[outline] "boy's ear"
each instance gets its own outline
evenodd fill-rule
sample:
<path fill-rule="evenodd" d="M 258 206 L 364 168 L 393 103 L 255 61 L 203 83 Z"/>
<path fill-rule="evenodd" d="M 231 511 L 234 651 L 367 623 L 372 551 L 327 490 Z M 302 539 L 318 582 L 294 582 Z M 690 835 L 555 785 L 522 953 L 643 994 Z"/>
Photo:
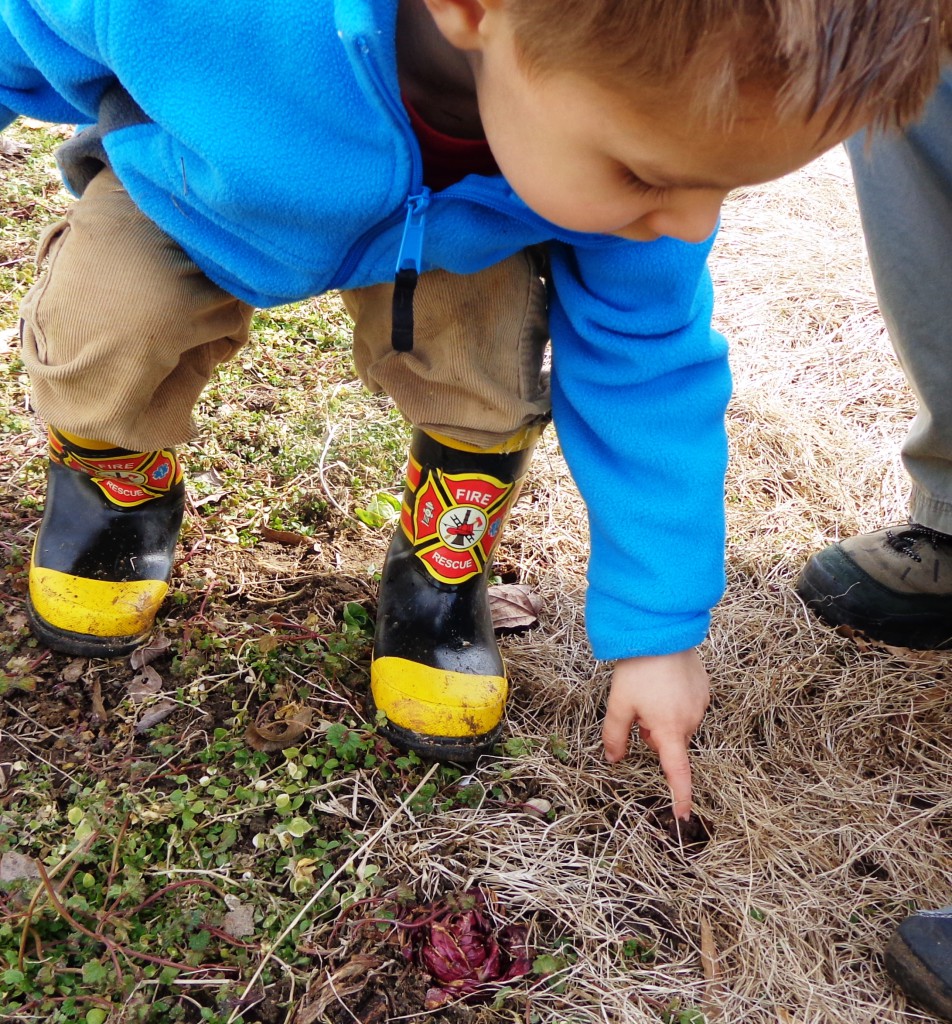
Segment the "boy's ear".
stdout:
<path fill-rule="evenodd" d="M 488 10 L 499 8 L 502 4 L 502 0 L 423 0 L 438 29 L 451 45 L 461 50 L 479 50 L 482 46 L 480 29 L 485 15 Z"/>

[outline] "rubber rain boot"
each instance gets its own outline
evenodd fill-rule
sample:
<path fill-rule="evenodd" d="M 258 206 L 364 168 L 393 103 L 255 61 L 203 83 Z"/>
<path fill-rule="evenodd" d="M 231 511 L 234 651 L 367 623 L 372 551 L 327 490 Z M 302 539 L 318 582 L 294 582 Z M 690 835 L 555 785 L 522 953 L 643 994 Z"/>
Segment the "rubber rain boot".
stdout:
<path fill-rule="evenodd" d="M 88 657 L 114 657 L 129 653 L 150 636 L 156 614 L 165 597 L 183 515 L 185 490 L 182 471 L 173 449 L 138 453 L 50 429 L 48 483 L 45 510 L 34 546 L 29 573 L 28 614 L 33 631 L 42 642 L 59 652 Z"/>
<path fill-rule="evenodd" d="M 398 746 L 428 758 L 470 762 L 491 749 L 501 730 L 509 683 L 495 639 L 488 598 L 487 581 L 495 546 L 519 490 L 541 428 L 530 428 L 493 450 L 480 450 L 417 430 L 413 432 L 400 525 L 387 553 L 381 579 L 371 676 L 373 706 L 388 718 L 379 731 Z"/>

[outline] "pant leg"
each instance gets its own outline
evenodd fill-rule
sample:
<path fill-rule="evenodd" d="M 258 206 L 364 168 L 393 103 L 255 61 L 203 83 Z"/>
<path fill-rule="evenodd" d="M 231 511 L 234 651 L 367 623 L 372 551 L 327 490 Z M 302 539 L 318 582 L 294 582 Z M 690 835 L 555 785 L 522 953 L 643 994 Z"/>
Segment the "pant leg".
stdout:
<path fill-rule="evenodd" d="M 913 483 L 911 513 L 913 520 L 945 533 L 952 533 L 952 280 L 949 261 L 952 256 L 952 72 L 946 72 L 923 120 L 899 136 L 878 137 L 867 147 L 864 133 L 846 143 L 853 168 L 862 221 L 881 310 L 902 367 L 918 399 L 919 409 L 902 448 L 903 461 Z"/>
<path fill-rule="evenodd" d="M 396 352 L 391 345 L 392 284 L 382 284 L 343 293 L 344 302 L 354 320 L 354 358 L 360 376 L 371 391 L 388 393 L 404 416 L 416 427 L 478 447 L 499 445 L 522 428 L 547 421 L 550 410 L 548 379 L 542 368 L 548 333 L 545 287 L 541 278 L 542 254 L 527 249 L 481 272 L 463 276 L 437 270 L 421 275 L 414 297 L 415 338 L 412 352 Z"/>
<path fill-rule="evenodd" d="M 50 227 L 42 240 L 38 262 L 46 262 L 45 270 L 20 307 L 23 358 L 31 379 L 34 406 L 46 422 L 68 432 L 135 450 L 151 450 L 181 443 L 195 434 L 192 409 L 218 363 L 234 355 L 247 342 L 253 309 L 212 283 L 182 249 L 140 212 L 111 171 L 100 171 L 62 221 Z"/>

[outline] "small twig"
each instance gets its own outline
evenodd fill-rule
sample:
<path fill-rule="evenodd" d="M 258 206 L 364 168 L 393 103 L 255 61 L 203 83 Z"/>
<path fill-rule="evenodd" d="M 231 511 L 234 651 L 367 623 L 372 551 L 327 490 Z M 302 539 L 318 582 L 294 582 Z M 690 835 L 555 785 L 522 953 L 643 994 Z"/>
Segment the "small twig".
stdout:
<path fill-rule="evenodd" d="M 108 898 L 108 892 L 112 885 L 118 871 L 119 848 L 127 830 L 131 818 L 131 814 L 127 812 L 125 816 L 113 846 L 113 853 L 107 877 L 106 886 L 106 895 Z"/>
<path fill-rule="evenodd" d="M 223 929 L 203 922 L 202 928 L 210 934 L 227 942 L 231 945 L 238 948 L 257 951 L 260 947 L 260 943 L 246 943 L 231 935 Z"/>
<path fill-rule="evenodd" d="M 37 668 L 51 657 L 51 650 L 44 650 L 34 659 L 27 665 L 25 671 L 27 672 L 31 672 Z"/>
<path fill-rule="evenodd" d="M 345 518 L 353 522 L 360 522 L 353 515 L 341 506 L 332 494 L 325 478 L 325 460 L 330 447 L 333 441 L 336 430 L 336 427 L 332 425 L 329 429 L 319 460 L 318 472 L 322 488 L 329 501 Z"/>
<path fill-rule="evenodd" d="M 52 885 L 51 881 L 68 863 L 82 852 L 87 851 L 101 833 L 97 831 L 90 834 L 84 841 L 80 843 L 61 860 L 48 872 L 39 860 L 35 861 L 45 883 L 38 886 L 34 892 L 23 918 L 23 930 L 21 937 L 18 959 L 18 969 L 22 971 L 25 958 L 26 946 L 28 934 L 33 931 L 31 927 L 32 919 L 40 898 L 44 891 L 48 892 Z"/>
<path fill-rule="evenodd" d="M 5 738 L 10 739 L 28 753 L 30 757 L 34 758 L 45 764 L 54 771 L 60 774 L 71 783 L 75 781 L 73 777 L 53 763 L 45 758 L 36 751 L 35 747 L 31 747 L 24 743 L 12 732 L 8 730 L 4 734 Z M 16 713 L 25 718 L 49 736 L 57 740 L 62 739 L 62 734 L 50 729 L 42 723 L 38 721 L 16 704 L 10 704 L 11 709 Z"/>
<path fill-rule="evenodd" d="M 350 915 L 356 908 L 372 903 L 380 903 L 383 897 L 377 895 L 373 895 L 357 900 L 342 909 L 331 931 L 328 942 L 333 944 L 339 931 Z M 361 923 L 365 923 L 365 921 L 375 919 L 362 919 Z"/>
<path fill-rule="evenodd" d="M 447 909 L 445 906 L 434 911 L 419 921 L 402 921 L 398 919 L 374 918 L 368 918 L 362 919 L 361 924 L 390 924 L 395 927 L 407 930 L 414 930 L 426 927 L 431 924 L 435 923 L 440 917 L 446 915 Z"/>
<path fill-rule="evenodd" d="M 289 602 L 298 598 L 307 591 L 308 588 L 304 587 L 278 597 L 266 597 L 258 598 L 251 595 L 246 595 L 245 599 L 252 604 L 266 606 L 270 607 L 279 604 Z"/>

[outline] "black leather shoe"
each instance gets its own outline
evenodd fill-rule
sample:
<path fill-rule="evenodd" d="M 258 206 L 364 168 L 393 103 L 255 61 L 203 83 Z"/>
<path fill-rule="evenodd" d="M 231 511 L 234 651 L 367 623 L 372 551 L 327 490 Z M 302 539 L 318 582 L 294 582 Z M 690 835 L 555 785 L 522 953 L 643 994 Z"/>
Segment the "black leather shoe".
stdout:
<path fill-rule="evenodd" d="M 918 912 L 905 919 L 891 939 L 885 950 L 885 964 L 889 973 L 908 997 L 920 1007 L 943 1020 L 952 1021 L 952 906 L 938 910 Z"/>
<path fill-rule="evenodd" d="M 823 549 L 809 560 L 796 583 L 796 591 L 810 608 L 829 624 L 853 627 L 872 639 L 890 645 L 921 649 L 942 649 L 952 647 L 952 537 L 913 523 L 853 537 Z"/>

